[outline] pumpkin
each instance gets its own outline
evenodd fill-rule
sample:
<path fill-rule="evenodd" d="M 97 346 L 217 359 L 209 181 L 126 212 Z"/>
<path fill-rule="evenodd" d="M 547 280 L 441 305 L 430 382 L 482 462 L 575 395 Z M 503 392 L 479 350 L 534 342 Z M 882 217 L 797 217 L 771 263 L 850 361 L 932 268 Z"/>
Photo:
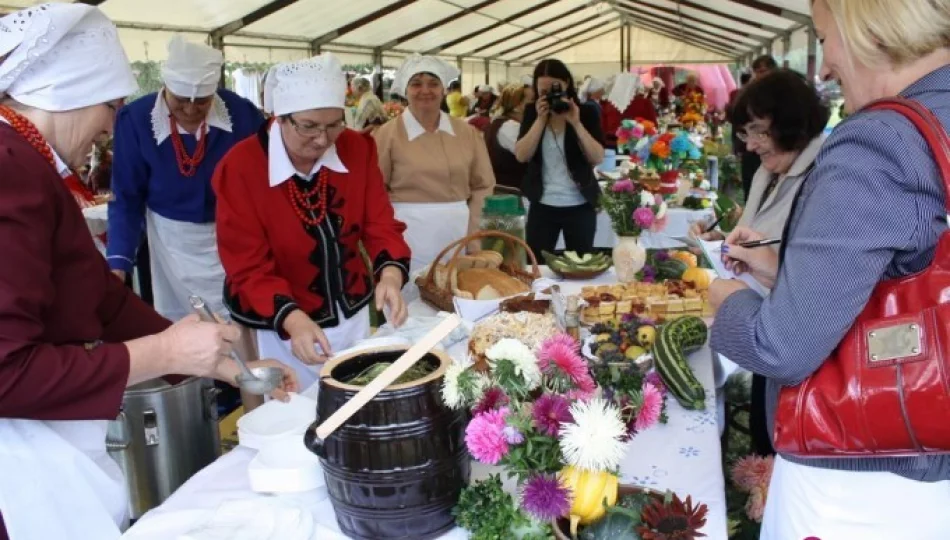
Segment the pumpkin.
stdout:
<path fill-rule="evenodd" d="M 690 252 L 686 251 L 677 250 L 670 253 L 670 257 L 677 260 L 684 262 L 689 268 L 696 268 L 698 265 L 698 260 L 696 255 Z"/>
<path fill-rule="evenodd" d="M 571 533 L 576 537 L 578 524 L 589 524 L 603 517 L 608 507 L 616 504 L 619 480 L 617 476 L 604 471 L 587 471 L 570 466 L 566 466 L 560 473 L 560 477 L 565 487 L 572 492 L 572 503 L 570 511 Z"/>
<path fill-rule="evenodd" d="M 691 268 L 684 272 L 681 278 L 682 281 L 690 283 L 697 289 L 702 291 L 708 289 L 712 279 L 710 273 L 705 269 L 696 267 L 698 268 Z"/>

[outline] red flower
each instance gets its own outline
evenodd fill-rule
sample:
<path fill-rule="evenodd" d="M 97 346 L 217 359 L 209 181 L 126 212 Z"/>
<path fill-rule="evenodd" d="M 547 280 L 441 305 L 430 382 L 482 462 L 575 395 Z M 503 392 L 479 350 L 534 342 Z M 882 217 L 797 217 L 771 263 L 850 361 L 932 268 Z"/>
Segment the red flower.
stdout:
<path fill-rule="evenodd" d="M 637 527 L 637 531 L 643 540 L 692 540 L 707 536 L 699 531 L 706 523 L 707 507 L 704 503 L 695 508 L 689 496 L 683 502 L 675 493 L 672 500 L 668 505 L 659 499 L 653 502 L 643 510 L 642 516 L 643 522 Z"/>

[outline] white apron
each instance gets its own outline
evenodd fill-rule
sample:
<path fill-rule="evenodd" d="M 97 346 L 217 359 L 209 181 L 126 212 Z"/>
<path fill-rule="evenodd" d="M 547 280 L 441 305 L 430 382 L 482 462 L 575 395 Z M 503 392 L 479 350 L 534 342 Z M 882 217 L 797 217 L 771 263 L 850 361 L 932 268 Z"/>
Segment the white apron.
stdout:
<path fill-rule="evenodd" d="M 410 270 L 414 275 L 426 268 L 446 246 L 467 236 L 470 215 L 468 204 L 463 201 L 450 203 L 393 203 L 396 219 L 406 224 L 407 228 L 403 236 L 411 250 Z M 419 297 L 418 289 L 412 278 L 403 289 L 403 296 L 407 304 Z"/>
<path fill-rule="evenodd" d="M 950 537 L 950 481 L 929 483 L 913 481 L 887 472 L 857 472 L 823 469 L 796 464 L 776 456 L 764 514 L 760 540 L 801 540 L 814 536 L 822 540 L 944 540 Z"/>
<path fill-rule="evenodd" d="M 11 540 L 46 540 L 50 539 L 107 540 L 120 538 L 120 530 L 128 525 L 129 505 L 127 489 L 120 469 L 107 453 L 105 445 L 107 422 L 99 420 L 75 421 L 46 421 L 15 419 L 0 419 L 0 509 Z"/>
<path fill-rule="evenodd" d="M 174 322 L 194 312 L 189 301 L 191 295 L 201 296 L 215 312 L 228 320 L 228 313 L 223 304 L 223 287 L 225 274 L 218 255 L 214 223 L 200 224 L 171 220 L 148 210 L 146 215 L 148 240 L 151 263 L 152 284 L 155 311 Z"/>
<path fill-rule="evenodd" d="M 277 333 L 273 331 L 257 330 L 257 338 L 259 359 L 275 359 L 294 369 L 298 379 L 300 390 L 306 390 L 317 381 L 322 365 L 307 365 L 294 356 L 290 340 L 282 340 Z M 355 343 L 369 336 L 370 330 L 369 307 L 367 306 L 351 318 L 342 321 L 334 328 L 322 328 L 334 354 L 349 348 Z"/>

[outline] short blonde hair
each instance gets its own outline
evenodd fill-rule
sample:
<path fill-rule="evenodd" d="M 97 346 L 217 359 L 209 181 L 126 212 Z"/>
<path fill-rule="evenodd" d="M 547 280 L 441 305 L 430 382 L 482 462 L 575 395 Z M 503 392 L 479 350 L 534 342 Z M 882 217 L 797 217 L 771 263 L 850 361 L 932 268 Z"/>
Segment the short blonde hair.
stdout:
<path fill-rule="evenodd" d="M 500 97 L 497 101 L 493 110 L 493 114 L 498 117 L 508 116 L 510 114 L 523 104 L 525 97 L 525 87 L 520 84 L 513 84 L 505 87 L 502 91 Z"/>
<path fill-rule="evenodd" d="M 888 61 L 896 65 L 902 65 L 916 60 L 944 47 L 950 47 L 950 0 L 823 0 L 831 12 L 842 35 L 844 45 L 856 59 L 866 66 L 876 66 Z"/>

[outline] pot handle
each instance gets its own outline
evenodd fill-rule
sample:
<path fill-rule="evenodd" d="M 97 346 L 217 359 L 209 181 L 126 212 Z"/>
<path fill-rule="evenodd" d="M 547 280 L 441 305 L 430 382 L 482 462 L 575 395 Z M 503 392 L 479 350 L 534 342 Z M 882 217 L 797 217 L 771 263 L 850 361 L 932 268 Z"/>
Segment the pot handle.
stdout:
<path fill-rule="evenodd" d="M 205 420 L 210 421 L 217 422 L 219 418 L 216 399 L 221 392 L 222 391 L 213 385 L 203 388 L 202 393 L 203 409 Z"/>
<path fill-rule="evenodd" d="M 131 444 L 130 428 L 128 422 L 128 418 L 121 409 L 115 420 L 109 422 L 106 435 L 106 448 L 108 452 L 122 452 L 128 449 Z"/>
<path fill-rule="evenodd" d="M 304 435 L 304 443 L 306 448 L 319 457 L 325 459 L 327 458 L 326 448 L 323 440 L 316 435 L 317 426 L 314 422 L 307 430 Z"/>
<path fill-rule="evenodd" d="M 458 315 L 452 314 L 446 318 L 405 352 L 391 365 L 350 399 L 341 407 L 315 428 L 311 427 L 314 432 L 312 442 L 307 446 L 318 445 L 322 447 L 324 441 L 338 428 L 384 389 L 390 385 L 419 360 L 435 347 L 457 327 L 462 323 Z M 306 436 L 310 436 L 309 429 Z"/>

